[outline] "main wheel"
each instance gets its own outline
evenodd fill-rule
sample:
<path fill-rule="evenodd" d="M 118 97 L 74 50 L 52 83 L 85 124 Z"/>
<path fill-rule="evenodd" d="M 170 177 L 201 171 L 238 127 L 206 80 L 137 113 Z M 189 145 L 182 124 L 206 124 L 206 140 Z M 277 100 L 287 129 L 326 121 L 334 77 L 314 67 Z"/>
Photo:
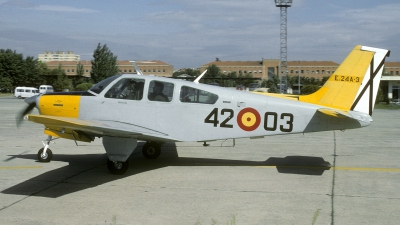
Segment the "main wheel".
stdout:
<path fill-rule="evenodd" d="M 146 142 L 142 149 L 142 154 L 143 154 L 145 158 L 150 159 L 155 159 L 159 157 L 161 153 L 161 145 L 155 142 Z"/>
<path fill-rule="evenodd" d="M 50 162 L 53 156 L 52 152 L 49 148 L 46 150 L 46 154 L 43 154 L 44 148 L 42 148 L 38 151 L 37 156 L 38 160 L 41 162 Z"/>
<path fill-rule="evenodd" d="M 108 159 L 107 163 L 107 167 L 109 171 L 113 174 L 117 175 L 121 175 L 125 173 L 128 170 L 129 166 L 129 162 L 128 160 L 124 162 L 118 161 L 111 161 Z"/>

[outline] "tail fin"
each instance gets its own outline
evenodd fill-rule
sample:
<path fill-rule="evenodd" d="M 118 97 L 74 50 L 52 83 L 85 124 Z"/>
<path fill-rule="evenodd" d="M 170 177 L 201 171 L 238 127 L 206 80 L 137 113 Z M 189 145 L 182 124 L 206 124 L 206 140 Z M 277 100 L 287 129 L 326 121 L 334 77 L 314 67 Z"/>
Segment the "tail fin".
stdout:
<path fill-rule="evenodd" d="M 316 92 L 312 94 L 298 97 L 300 101 L 348 111 L 351 110 L 362 112 L 372 115 L 372 112 L 377 94 L 386 56 L 389 56 L 390 51 L 383 49 L 374 48 L 358 45 L 351 52 L 343 62 L 322 87 Z"/>

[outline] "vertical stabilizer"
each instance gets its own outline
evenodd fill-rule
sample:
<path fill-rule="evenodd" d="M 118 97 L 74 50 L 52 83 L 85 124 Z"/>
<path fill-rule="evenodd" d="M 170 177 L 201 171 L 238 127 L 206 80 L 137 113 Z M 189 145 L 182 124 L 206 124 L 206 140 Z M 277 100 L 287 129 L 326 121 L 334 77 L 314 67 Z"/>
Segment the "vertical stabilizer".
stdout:
<path fill-rule="evenodd" d="M 343 62 L 322 87 L 316 92 L 312 94 L 298 97 L 300 101 L 343 110 L 352 110 L 366 113 L 372 116 L 372 112 L 376 98 L 383 69 L 386 56 L 389 56 L 389 50 L 373 48 L 359 45 L 354 48 Z"/>

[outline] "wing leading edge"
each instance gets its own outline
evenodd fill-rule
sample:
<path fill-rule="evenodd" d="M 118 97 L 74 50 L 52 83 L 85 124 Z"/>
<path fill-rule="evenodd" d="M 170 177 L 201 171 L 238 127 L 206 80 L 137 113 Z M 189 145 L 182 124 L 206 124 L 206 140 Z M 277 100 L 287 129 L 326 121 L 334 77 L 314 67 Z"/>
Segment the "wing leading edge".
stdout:
<path fill-rule="evenodd" d="M 141 140 L 154 140 L 179 141 L 167 135 L 168 134 L 136 125 L 132 124 L 125 124 L 115 121 L 98 121 L 84 120 L 75 118 L 51 116 L 29 114 L 26 117 L 27 120 L 45 125 L 46 126 L 45 133 L 53 136 L 84 141 L 90 137 L 77 138 L 76 134 L 87 134 L 91 136 L 112 136 L 126 138 L 135 138 Z"/>

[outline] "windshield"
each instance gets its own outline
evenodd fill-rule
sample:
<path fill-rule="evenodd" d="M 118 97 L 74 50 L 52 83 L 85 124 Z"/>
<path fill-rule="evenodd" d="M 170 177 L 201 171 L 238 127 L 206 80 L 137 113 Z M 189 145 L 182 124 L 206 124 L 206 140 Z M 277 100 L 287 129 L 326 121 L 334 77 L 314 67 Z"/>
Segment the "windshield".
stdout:
<path fill-rule="evenodd" d="M 101 81 L 93 86 L 90 90 L 91 91 L 98 94 L 107 86 L 116 79 L 120 77 L 121 75 L 120 73 L 119 75 L 115 75 L 106 79 Z"/>

